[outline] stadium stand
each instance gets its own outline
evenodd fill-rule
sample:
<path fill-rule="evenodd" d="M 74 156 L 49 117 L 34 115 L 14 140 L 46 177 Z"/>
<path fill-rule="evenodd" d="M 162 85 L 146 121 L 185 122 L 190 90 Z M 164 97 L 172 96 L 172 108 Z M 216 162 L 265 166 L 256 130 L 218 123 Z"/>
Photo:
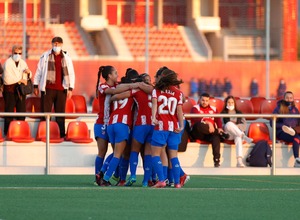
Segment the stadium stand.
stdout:
<path fill-rule="evenodd" d="M 250 101 L 252 102 L 253 108 L 253 112 L 254 114 L 258 114 L 261 113 L 261 105 L 264 100 L 266 100 L 266 98 L 264 97 L 251 97 Z"/>
<path fill-rule="evenodd" d="M 99 102 L 98 98 L 95 97 L 93 100 L 92 105 L 92 113 L 98 113 L 99 111 Z"/>
<path fill-rule="evenodd" d="M 149 33 L 149 55 L 151 58 L 166 57 L 186 59 L 190 59 L 191 57 L 180 33 L 177 28 L 177 24 L 165 24 L 162 29 L 158 29 L 155 25 L 151 27 Z M 126 41 L 129 48 L 131 52 L 134 57 L 140 57 L 145 55 L 145 26 L 130 24 L 124 24 L 119 27 L 123 36 Z"/>

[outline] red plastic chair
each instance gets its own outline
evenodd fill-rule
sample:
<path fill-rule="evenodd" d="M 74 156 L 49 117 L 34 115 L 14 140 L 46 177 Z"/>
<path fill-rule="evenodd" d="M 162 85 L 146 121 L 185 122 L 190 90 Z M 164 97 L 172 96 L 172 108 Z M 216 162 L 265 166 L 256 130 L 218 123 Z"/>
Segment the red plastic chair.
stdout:
<path fill-rule="evenodd" d="M 253 114 L 253 105 L 251 101 L 247 99 L 239 99 L 237 100 L 236 101 L 236 108 L 240 110 L 243 114 Z M 248 118 L 250 117 L 246 118 L 248 120 L 254 120 L 257 118 Z"/>
<path fill-rule="evenodd" d="M 264 114 L 272 114 L 277 105 L 278 100 L 274 99 L 268 99 L 264 100 L 261 104 L 261 113 Z"/>
<path fill-rule="evenodd" d="M 25 102 L 26 104 L 26 112 L 33 113 L 37 112 L 41 112 L 41 99 L 40 97 L 36 97 L 32 96 L 33 97 L 27 97 Z M 40 118 L 38 117 L 30 116 L 28 117 L 35 118 Z"/>
<path fill-rule="evenodd" d="M 266 100 L 266 98 L 264 97 L 253 97 L 249 100 L 252 102 L 253 108 L 253 113 L 257 114 L 261 113 L 261 105 L 264 100 Z"/>
<path fill-rule="evenodd" d="M 2 129 L 0 127 L 0 142 L 3 142 L 4 140 L 2 133 Z"/>
<path fill-rule="evenodd" d="M 248 130 L 248 137 L 253 139 L 253 143 L 255 143 L 261 140 L 267 140 L 270 145 L 272 142 L 270 138 L 270 135 L 269 130 L 266 124 L 262 122 L 254 122 L 250 124 Z"/>
<path fill-rule="evenodd" d="M 27 121 L 21 121 L 18 120 L 10 122 L 10 123 L 7 135 L 7 139 L 8 141 L 12 141 L 20 143 L 30 143 L 34 141 L 35 140 L 32 136 L 31 138 L 31 131 L 29 125 Z"/>
<path fill-rule="evenodd" d="M 92 113 L 98 113 L 100 111 L 99 102 L 98 98 L 95 97 L 93 100 L 92 105 Z"/>
<path fill-rule="evenodd" d="M 93 140 L 90 136 L 88 128 L 86 123 L 82 121 L 73 121 L 68 124 L 67 132 L 66 135 L 66 139 L 67 141 L 71 141 L 75 143 L 91 143 Z"/>
<path fill-rule="evenodd" d="M 192 98 L 187 97 L 185 103 L 183 103 L 182 110 L 183 108 L 183 113 L 189 114 L 190 112 L 191 114 L 191 110 L 193 106 L 197 104 L 197 102 Z"/>
<path fill-rule="evenodd" d="M 75 112 L 78 113 L 87 113 L 87 106 L 86 101 L 84 96 L 80 95 L 72 95 L 71 99 L 74 101 L 75 107 Z"/>
<path fill-rule="evenodd" d="M 60 143 L 64 141 L 64 138 L 61 138 L 60 135 L 60 130 L 58 125 L 55 121 L 51 121 L 49 122 L 50 136 L 50 140 L 49 138 L 50 143 Z M 37 131 L 36 139 L 37 141 L 41 141 L 46 142 L 46 137 L 47 139 L 46 132 L 46 121 L 41 121 L 38 126 Z"/>
<path fill-rule="evenodd" d="M 224 101 L 220 99 L 216 98 L 210 98 L 209 103 L 211 106 L 215 106 L 217 110 L 218 114 L 219 113 L 223 110 L 224 105 Z"/>
<path fill-rule="evenodd" d="M 65 113 L 76 113 L 75 108 L 75 104 L 73 100 L 74 99 L 68 99 L 66 100 Z M 69 119 L 74 119 L 78 117 L 76 116 L 67 116 L 64 118 Z"/>

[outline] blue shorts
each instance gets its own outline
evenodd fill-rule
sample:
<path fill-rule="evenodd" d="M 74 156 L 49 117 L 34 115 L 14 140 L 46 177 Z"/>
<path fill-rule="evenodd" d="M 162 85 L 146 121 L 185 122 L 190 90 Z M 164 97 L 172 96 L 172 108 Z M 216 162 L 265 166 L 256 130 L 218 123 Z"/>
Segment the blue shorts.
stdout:
<path fill-rule="evenodd" d="M 94 136 L 97 141 L 97 138 L 99 138 L 103 139 L 107 141 L 109 141 L 109 137 L 107 131 L 107 126 L 102 124 L 94 124 Z"/>
<path fill-rule="evenodd" d="M 169 131 L 162 131 L 154 130 L 152 137 L 151 145 L 153 146 L 157 146 L 162 147 L 166 145 L 168 146 L 168 149 L 174 150 L 178 150 L 178 146 L 181 141 L 181 135 L 177 133 Z"/>
<path fill-rule="evenodd" d="M 154 131 L 154 126 L 150 125 L 140 125 L 138 126 L 134 126 L 133 131 L 133 135 L 132 137 L 140 143 L 142 144 L 147 143 L 151 143 L 153 131 Z"/>
<path fill-rule="evenodd" d="M 107 126 L 107 131 L 109 138 L 111 144 L 119 143 L 125 140 L 129 140 L 129 138 L 130 130 L 128 125 L 121 123 L 115 123 L 117 124 L 112 124 Z"/>

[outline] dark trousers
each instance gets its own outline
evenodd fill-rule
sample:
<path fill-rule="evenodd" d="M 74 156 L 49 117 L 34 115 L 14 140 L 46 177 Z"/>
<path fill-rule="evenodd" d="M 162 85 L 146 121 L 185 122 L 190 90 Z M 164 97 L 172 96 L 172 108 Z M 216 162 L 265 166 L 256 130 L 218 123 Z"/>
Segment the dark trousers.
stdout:
<path fill-rule="evenodd" d="M 220 136 L 217 129 L 216 128 L 214 133 L 209 133 L 209 126 L 206 124 L 199 122 L 198 122 L 194 124 L 191 131 L 191 135 L 193 139 L 198 140 L 203 140 L 211 143 L 212 145 L 213 158 L 215 162 L 219 161 L 220 159 Z"/>
<path fill-rule="evenodd" d="M 41 92 L 41 111 L 44 112 L 52 112 L 52 105 L 54 108 L 55 113 L 65 113 L 66 100 L 67 96 L 67 90 L 60 90 L 46 89 L 46 92 Z M 60 135 L 61 137 L 65 137 L 65 117 L 56 117 L 56 122 L 57 122 L 60 129 Z M 44 117 L 43 120 L 45 120 Z"/>
<path fill-rule="evenodd" d="M 4 86 L 3 96 L 5 104 L 5 112 L 14 112 L 14 108 L 16 108 L 16 112 L 26 112 L 26 105 L 25 103 L 26 97 L 27 96 L 18 94 L 16 88 L 17 85 L 14 85 L 13 88 L 10 89 L 10 91 L 7 91 L 6 86 Z M 14 119 L 19 120 L 25 120 L 25 116 L 13 117 L 8 117 L 8 116 L 4 118 L 4 135 L 8 135 L 7 134 L 9 128 L 10 122 L 14 120 Z"/>
<path fill-rule="evenodd" d="M 277 133 L 276 135 L 277 139 L 282 140 L 289 143 L 292 143 L 293 153 L 293 154 L 295 158 L 299 157 L 299 151 L 300 139 L 300 135 L 296 133 L 295 136 L 292 136 L 286 133 L 282 130 L 281 129 L 277 129 Z"/>

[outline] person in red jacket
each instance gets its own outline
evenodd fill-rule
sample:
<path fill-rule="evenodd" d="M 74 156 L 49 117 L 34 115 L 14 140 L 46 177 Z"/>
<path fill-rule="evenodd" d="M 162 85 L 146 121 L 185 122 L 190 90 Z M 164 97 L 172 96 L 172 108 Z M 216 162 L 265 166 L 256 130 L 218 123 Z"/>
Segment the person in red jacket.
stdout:
<path fill-rule="evenodd" d="M 220 145 L 221 137 L 228 138 L 228 134 L 224 133 L 222 127 L 222 123 L 221 118 L 217 118 L 213 117 L 204 117 L 192 118 L 191 121 L 192 128 L 191 133 L 191 137 L 196 140 L 203 140 L 212 143 L 213 158 L 214 162 L 214 167 L 220 167 Z M 195 105 L 191 110 L 191 113 L 200 114 L 213 114 L 217 113 L 216 108 L 209 105 L 209 101 L 210 97 L 208 93 L 203 93 L 200 97 L 199 102 L 198 100 L 199 105 Z"/>

